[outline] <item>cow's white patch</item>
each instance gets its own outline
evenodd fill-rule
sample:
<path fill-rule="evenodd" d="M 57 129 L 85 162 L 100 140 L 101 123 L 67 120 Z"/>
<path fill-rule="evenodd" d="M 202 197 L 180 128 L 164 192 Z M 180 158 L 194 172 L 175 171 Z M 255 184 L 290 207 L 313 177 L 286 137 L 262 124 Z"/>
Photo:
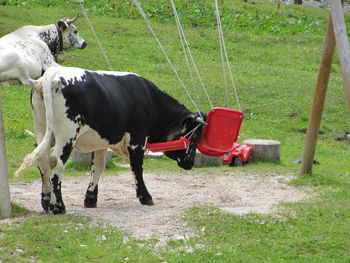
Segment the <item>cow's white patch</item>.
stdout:
<path fill-rule="evenodd" d="M 90 183 L 89 188 L 88 186 L 88 191 L 89 191 L 93 192 L 95 189 L 96 185 L 94 183 Z"/>
<path fill-rule="evenodd" d="M 134 150 L 140 145 L 130 145 L 129 147 L 133 150 Z"/>
<path fill-rule="evenodd" d="M 145 143 L 142 149 L 144 152 L 146 149 L 146 148 L 148 140 L 149 137 L 147 136 L 145 140 Z"/>
<path fill-rule="evenodd" d="M 74 118 L 74 122 L 81 123 L 84 118 L 83 117 L 81 114 L 79 114 Z"/>
<path fill-rule="evenodd" d="M 90 72 L 94 74 L 104 75 L 121 76 L 134 75 L 139 76 L 135 73 L 129 72 L 124 72 L 104 71 L 92 71 L 74 67 L 60 67 L 61 75 L 67 82 L 72 82 L 72 83 L 84 81 L 84 77 L 86 76 L 85 71 Z"/>
<path fill-rule="evenodd" d="M 79 82 L 83 81 L 84 77 L 86 76 L 85 71 L 84 69 L 73 67 L 60 67 L 60 77 L 61 77 L 68 82 L 72 82 L 73 85 L 75 82 Z"/>
<path fill-rule="evenodd" d="M 94 71 L 94 72 L 99 74 L 102 75 L 108 75 L 119 76 L 123 76 L 132 75 L 139 76 L 138 74 L 131 72 L 126 72 L 110 71 Z"/>
<path fill-rule="evenodd" d="M 100 137 L 100 136 L 97 132 L 93 130 L 87 125 L 85 125 L 80 132 L 80 134 L 77 139 L 76 141 L 75 148 L 79 150 L 81 152 L 90 152 L 102 149 L 110 147 L 109 146 L 109 144 L 107 140 Z"/>
<path fill-rule="evenodd" d="M 130 133 L 126 132 L 124 135 L 123 139 L 118 143 L 115 145 L 109 146 L 113 151 L 114 152 L 118 155 L 128 159 L 129 157 L 128 146 L 129 148 L 130 142 Z"/>

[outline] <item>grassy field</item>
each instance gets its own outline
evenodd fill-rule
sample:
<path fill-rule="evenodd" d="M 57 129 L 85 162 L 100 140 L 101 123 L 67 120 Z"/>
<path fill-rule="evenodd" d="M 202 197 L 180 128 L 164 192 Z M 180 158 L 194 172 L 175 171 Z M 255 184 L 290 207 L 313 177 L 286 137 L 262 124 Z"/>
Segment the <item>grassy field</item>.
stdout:
<path fill-rule="evenodd" d="M 92 224 L 88 220 L 67 216 L 36 216 L 20 220 L 10 225 L 0 223 L 0 262 L 27 262 L 32 261 L 67 262 L 88 260 L 92 262 L 204 262 L 350 262 L 350 143 L 340 139 L 350 130 L 349 113 L 344 96 L 339 58 L 335 55 L 315 159 L 321 164 L 314 166 L 312 175 L 295 179 L 292 184 L 302 187 L 306 186 L 318 194 L 307 202 L 283 205 L 279 216 L 271 215 L 265 216 L 253 214 L 243 217 L 225 213 L 213 208 L 194 208 L 187 211 L 186 219 L 198 232 L 198 236 L 186 242 L 174 240 L 162 249 L 155 246 L 156 240 L 134 240 L 117 229 Z M 291 162 L 302 156 L 310 109 L 322 52 L 328 16 L 326 10 L 302 6 L 282 6 L 278 10 L 276 4 L 263 1 L 245 4 L 239 0 L 226 0 L 223 20 L 226 43 L 242 109 L 247 113 L 241 129 L 239 141 L 251 138 L 273 139 L 281 141 L 281 160 L 279 164 L 261 163 L 236 169 L 244 173 L 298 175 L 299 167 Z M 135 72 L 146 77 L 190 108 L 194 109 L 172 72 L 136 9 L 128 1 L 85 1 L 86 8 L 97 33 L 115 70 Z M 225 100 L 217 34 L 214 23 L 212 1 L 176 1 L 192 51 L 215 106 L 225 106 Z M 33 149 L 33 138 L 24 133 L 24 129 L 33 130 L 30 101 L 31 86 L 0 87 L 3 106 L 8 163 L 11 181 L 15 181 L 13 174 L 27 153 Z M 67 1 L 60 7 L 59 1 L 12 1 L 2 0 L 0 4 L 0 36 L 8 33 L 23 25 L 30 24 L 40 25 L 52 23 L 63 17 L 73 16 L 81 10 L 74 1 Z M 155 30 L 174 64 L 193 95 L 202 111 L 207 111 L 210 107 L 202 91 L 191 88 L 189 76 L 176 32 L 176 26 L 168 8 L 169 2 L 147 0 L 142 2 Z M 107 70 L 108 66 L 100 52 L 96 40 L 82 16 L 76 23 L 82 37 L 89 42 L 86 50 L 66 51 L 64 65 L 95 69 Z M 181 171 L 174 162 L 164 158 L 157 161 L 146 160 L 145 171 Z M 185 174 L 207 173 L 219 174 L 231 168 L 223 167 L 195 169 Z M 66 175 L 75 176 L 84 174 L 86 169 L 69 163 Z M 20 180 L 38 179 L 38 171 L 32 167 Z M 107 169 L 107 174 L 116 174 L 123 168 L 112 165 Z M 232 89 L 229 101 L 235 102 Z M 24 214 L 23 210 L 16 208 L 16 214 Z M 347 15 L 348 33 L 350 22 Z"/>

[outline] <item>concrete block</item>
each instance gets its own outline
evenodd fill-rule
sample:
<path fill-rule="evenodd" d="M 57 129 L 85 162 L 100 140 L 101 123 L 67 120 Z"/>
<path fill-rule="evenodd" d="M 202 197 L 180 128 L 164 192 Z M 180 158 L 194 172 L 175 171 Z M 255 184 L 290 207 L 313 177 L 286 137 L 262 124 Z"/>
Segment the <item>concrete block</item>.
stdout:
<path fill-rule="evenodd" d="M 221 155 L 220 157 L 213 157 L 205 155 L 201 153 L 197 150 L 196 153 L 194 163 L 194 167 L 203 167 L 218 166 L 222 165 Z"/>
<path fill-rule="evenodd" d="M 72 155 L 72 161 L 83 165 L 91 165 L 92 159 L 92 153 L 83 153 L 76 150 L 73 150 Z M 113 152 L 109 150 L 107 152 L 106 159 L 106 163 L 112 162 L 111 161 L 113 155 Z"/>
<path fill-rule="evenodd" d="M 243 144 L 247 144 L 252 146 L 254 147 L 253 154 L 254 160 L 257 160 L 271 162 L 278 162 L 280 159 L 280 149 L 281 143 L 278 141 L 273 140 L 257 139 L 251 139 L 243 141 Z"/>

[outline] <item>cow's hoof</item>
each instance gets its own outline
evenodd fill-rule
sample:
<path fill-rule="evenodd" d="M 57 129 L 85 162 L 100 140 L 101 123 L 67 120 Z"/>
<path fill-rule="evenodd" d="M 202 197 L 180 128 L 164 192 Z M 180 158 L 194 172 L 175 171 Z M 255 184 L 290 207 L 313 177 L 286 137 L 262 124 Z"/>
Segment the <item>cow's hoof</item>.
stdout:
<path fill-rule="evenodd" d="M 87 190 L 85 196 L 84 202 L 84 206 L 88 208 L 93 208 L 97 207 L 97 200 L 98 192 L 98 188 L 97 184 L 94 190 L 95 191 L 91 191 Z"/>
<path fill-rule="evenodd" d="M 139 199 L 142 205 L 146 205 L 150 206 L 154 205 L 154 203 L 152 199 L 149 199 L 141 198 Z"/>
<path fill-rule="evenodd" d="M 44 211 L 47 212 L 49 211 L 50 201 L 51 200 L 47 200 L 41 199 L 41 205 Z"/>
<path fill-rule="evenodd" d="M 87 208 L 96 208 L 97 206 L 97 198 L 90 198 L 86 197 L 84 200 L 84 206 Z"/>
<path fill-rule="evenodd" d="M 50 204 L 50 210 L 51 210 L 53 214 L 65 214 L 65 206 L 62 202 L 61 204 Z"/>
<path fill-rule="evenodd" d="M 86 192 L 84 202 L 84 206 L 88 208 L 93 208 L 97 207 L 98 187 L 98 185 L 96 185 L 94 190 L 92 191 L 89 190 L 91 184 L 90 184 Z"/>
<path fill-rule="evenodd" d="M 41 193 L 42 198 L 41 199 L 41 205 L 45 212 L 48 212 L 49 211 L 50 201 L 50 193 Z"/>

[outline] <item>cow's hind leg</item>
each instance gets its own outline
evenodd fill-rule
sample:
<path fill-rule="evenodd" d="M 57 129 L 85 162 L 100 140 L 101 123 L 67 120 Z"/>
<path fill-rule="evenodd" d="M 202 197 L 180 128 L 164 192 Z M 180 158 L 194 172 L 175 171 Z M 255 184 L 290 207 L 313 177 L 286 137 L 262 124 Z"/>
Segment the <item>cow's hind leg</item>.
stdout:
<path fill-rule="evenodd" d="M 145 140 L 135 140 L 131 137 L 130 145 L 128 148 L 130 164 L 134 176 L 136 189 L 136 193 L 139 200 L 143 205 L 154 205 L 152 198 L 147 189 L 143 179 L 143 168 L 144 148 Z M 141 143 L 139 142 L 142 141 Z"/>
<path fill-rule="evenodd" d="M 16 52 L 8 51 L 4 51 L 0 53 L 0 81 L 15 79 L 19 80 L 23 85 L 32 85 L 36 82 L 30 76 L 27 68 L 22 59 Z"/>
<path fill-rule="evenodd" d="M 44 152 L 38 159 L 37 163 L 39 171 L 41 175 L 42 180 L 41 203 L 42 207 L 46 213 L 49 209 L 51 191 L 50 174 L 49 175 L 50 165 L 49 159 L 50 151 L 49 146 Z M 34 119 L 34 129 L 36 137 L 36 145 L 40 144 L 44 137 L 46 129 L 45 112 L 44 102 L 43 101 L 42 94 L 35 89 L 33 89 L 32 98 L 32 105 L 36 105 L 33 109 Z"/>
<path fill-rule="evenodd" d="M 91 180 L 87 189 L 85 196 L 84 203 L 85 207 L 87 207 L 92 208 L 97 206 L 98 188 L 98 184 L 100 176 L 104 171 L 105 170 L 107 149 L 101 149 L 103 150 L 95 151 L 93 154 L 92 164 L 91 169 Z"/>
<path fill-rule="evenodd" d="M 42 156 L 38 161 L 38 168 L 41 175 L 42 181 L 41 201 L 41 205 L 45 212 L 48 212 L 49 208 L 51 192 L 51 187 L 49 171 L 49 149 L 47 149 L 46 153 L 42 155 Z"/>
<path fill-rule="evenodd" d="M 55 214 L 61 214 L 65 213 L 65 206 L 63 202 L 61 188 L 61 179 L 64 172 L 64 166 L 68 159 L 73 149 L 74 144 L 77 135 L 73 136 L 68 139 L 64 139 L 55 137 L 56 140 L 54 150 L 52 155 L 50 158 L 50 163 L 53 167 L 50 178 L 52 189 L 50 203 L 50 210 Z"/>

